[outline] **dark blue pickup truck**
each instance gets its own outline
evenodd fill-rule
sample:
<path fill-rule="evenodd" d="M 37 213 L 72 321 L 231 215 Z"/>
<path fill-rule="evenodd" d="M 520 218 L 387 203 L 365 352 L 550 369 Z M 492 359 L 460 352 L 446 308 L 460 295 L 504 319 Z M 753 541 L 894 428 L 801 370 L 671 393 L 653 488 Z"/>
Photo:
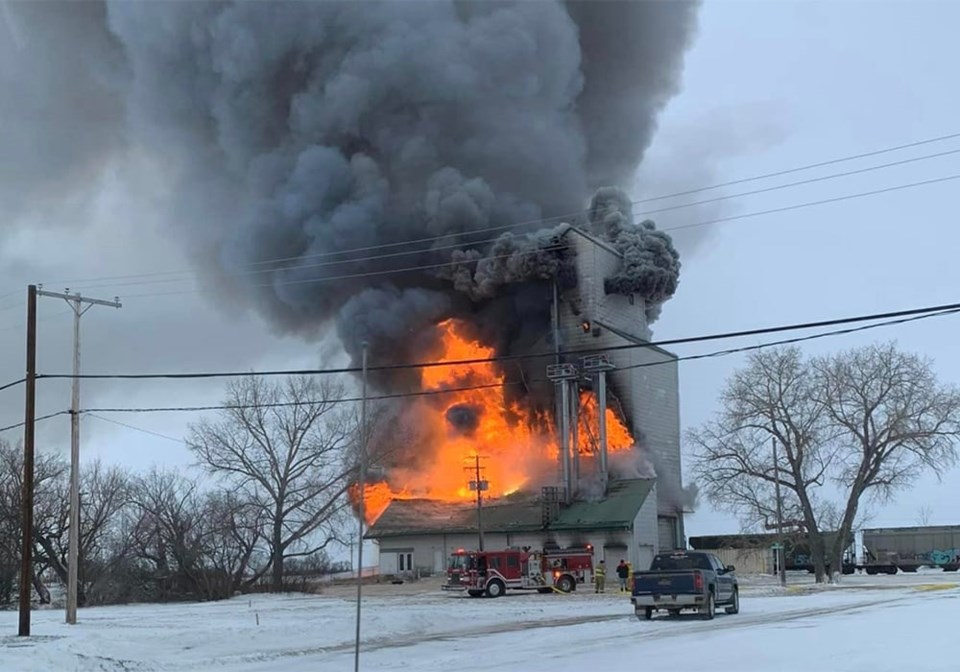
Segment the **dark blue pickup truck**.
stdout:
<path fill-rule="evenodd" d="M 649 571 L 635 572 L 633 576 L 632 601 L 638 618 L 651 619 L 656 610 L 666 610 L 672 615 L 679 614 L 682 609 L 696 609 L 705 619 L 713 619 L 717 606 L 724 606 L 728 614 L 739 613 L 739 589 L 734 566 L 725 566 L 713 553 L 683 550 L 655 555 Z"/>

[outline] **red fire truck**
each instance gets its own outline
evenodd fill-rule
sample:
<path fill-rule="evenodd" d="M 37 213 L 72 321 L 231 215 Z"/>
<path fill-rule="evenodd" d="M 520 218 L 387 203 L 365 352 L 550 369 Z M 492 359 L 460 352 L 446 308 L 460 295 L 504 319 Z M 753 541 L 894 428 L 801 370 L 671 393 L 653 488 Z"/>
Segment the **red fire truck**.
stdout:
<path fill-rule="evenodd" d="M 486 596 L 499 598 L 507 589 L 532 590 L 547 593 L 555 590 L 566 593 L 574 591 L 578 584 L 588 584 L 593 582 L 593 549 L 590 544 L 582 547 L 560 548 L 548 548 L 537 552 L 527 547 L 493 551 L 475 551 L 460 549 L 451 554 L 447 572 L 448 580 L 442 587 L 446 591 L 464 591 L 472 597 Z"/>

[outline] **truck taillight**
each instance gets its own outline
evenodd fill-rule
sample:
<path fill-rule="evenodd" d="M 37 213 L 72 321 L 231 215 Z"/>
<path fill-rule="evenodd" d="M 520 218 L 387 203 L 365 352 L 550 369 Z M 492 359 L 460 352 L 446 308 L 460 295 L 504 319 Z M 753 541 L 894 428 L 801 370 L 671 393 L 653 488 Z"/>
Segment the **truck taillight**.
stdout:
<path fill-rule="evenodd" d="M 700 591 L 703 589 L 703 575 L 699 572 L 694 575 L 694 586 L 695 590 Z"/>

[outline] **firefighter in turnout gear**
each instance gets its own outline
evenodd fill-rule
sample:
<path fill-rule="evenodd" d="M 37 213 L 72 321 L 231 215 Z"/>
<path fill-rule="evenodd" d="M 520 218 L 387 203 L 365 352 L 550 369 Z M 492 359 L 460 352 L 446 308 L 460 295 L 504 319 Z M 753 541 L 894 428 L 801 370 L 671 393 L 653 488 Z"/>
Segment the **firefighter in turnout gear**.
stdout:
<path fill-rule="evenodd" d="M 595 583 L 595 592 L 598 593 L 604 592 L 605 580 L 605 564 L 602 559 L 594 571 Z"/>

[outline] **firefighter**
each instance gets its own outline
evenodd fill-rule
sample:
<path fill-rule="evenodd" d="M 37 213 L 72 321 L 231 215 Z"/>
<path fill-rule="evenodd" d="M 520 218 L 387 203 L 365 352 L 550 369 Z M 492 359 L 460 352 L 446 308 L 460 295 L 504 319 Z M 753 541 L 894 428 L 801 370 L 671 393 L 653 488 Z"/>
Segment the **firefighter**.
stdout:
<path fill-rule="evenodd" d="M 604 592 L 605 578 L 605 563 L 602 559 L 594 571 L 595 585 L 595 592 L 598 593 Z"/>
<path fill-rule="evenodd" d="M 619 581 L 619 588 L 620 592 L 627 592 L 627 584 L 630 572 L 630 568 L 622 558 L 616 569 L 616 571 Z"/>

